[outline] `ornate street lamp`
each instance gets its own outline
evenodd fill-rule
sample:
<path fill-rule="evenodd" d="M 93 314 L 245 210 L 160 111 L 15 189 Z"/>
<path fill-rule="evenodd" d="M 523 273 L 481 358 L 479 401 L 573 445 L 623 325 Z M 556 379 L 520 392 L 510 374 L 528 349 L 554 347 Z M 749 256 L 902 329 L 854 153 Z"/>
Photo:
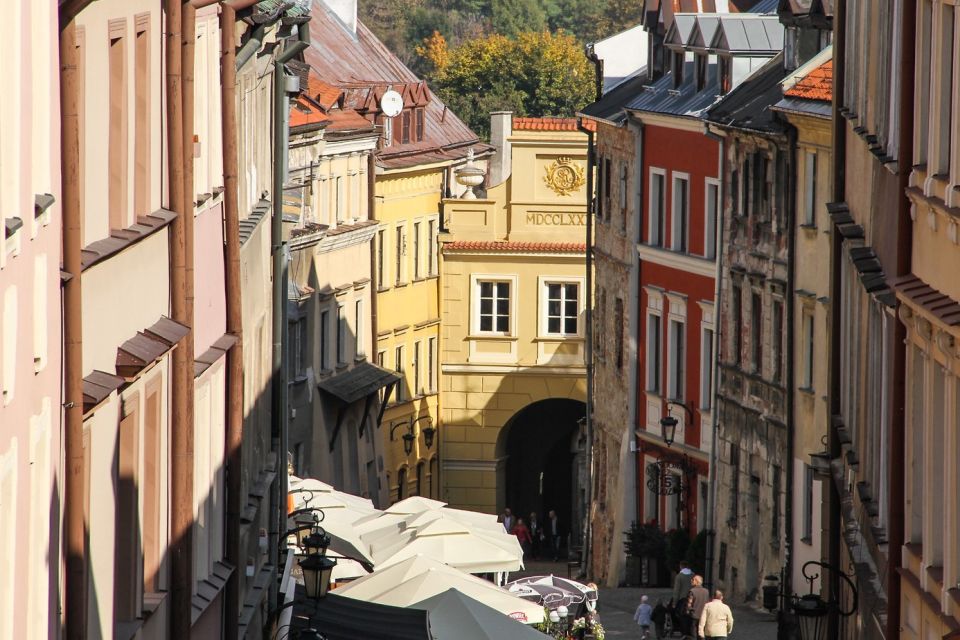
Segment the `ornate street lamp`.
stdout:
<path fill-rule="evenodd" d="M 674 417 L 669 415 L 661 418 L 660 423 L 663 434 L 663 438 L 669 448 L 675 441 L 676 428 L 679 421 Z"/>
<path fill-rule="evenodd" d="M 801 596 L 779 592 L 776 576 L 766 576 L 763 587 L 763 607 L 771 611 L 777 608 L 778 599 L 783 599 L 796 619 L 796 624 L 800 640 L 826 640 L 828 629 L 827 619 L 833 612 L 845 618 L 855 613 L 858 607 L 858 593 L 855 585 L 848 574 L 827 563 L 813 560 L 805 563 L 802 568 L 802 574 L 809 584 L 809 593 Z M 814 582 L 819 579 L 821 574 L 811 572 L 811 567 L 818 567 L 825 571 L 833 573 L 847 584 L 852 594 L 852 602 L 846 609 L 835 593 L 830 601 L 825 601 L 819 594 L 814 592 Z"/>
<path fill-rule="evenodd" d="M 419 422 L 425 420 L 429 423 L 427 426 L 421 429 L 424 436 L 424 441 L 428 450 L 432 447 L 434 437 L 436 430 L 432 425 L 432 417 L 428 415 L 424 416 L 421 416 L 412 421 L 412 426 L 415 426 Z"/>
<path fill-rule="evenodd" d="M 409 456 L 412 453 L 416 436 L 411 432 L 403 434 L 402 438 L 403 440 L 403 445 L 405 454 Z"/>
<path fill-rule="evenodd" d="M 310 535 L 304 537 L 302 547 L 306 555 L 318 555 L 325 556 L 331 540 L 329 535 L 321 527 L 314 527 Z"/>
<path fill-rule="evenodd" d="M 308 598 L 314 600 L 318 600 L 326 595 L 329 589 L 332 572 L 337 563 L 335 559 L 314 554 L 306 557 L 299 562 L 303 575 L 305 592 Z"/>
<path fill-rule="evenodd" d="M 297 540 L 297 546 L 302 548 L 304 544 L 304 539 L 313 532 L 313 529 L 319 521 L 319 517 L 315 513 L 309 512 L 304 512 L 295 516 L 294 521 L 295 526 L 294 530 Z"/>

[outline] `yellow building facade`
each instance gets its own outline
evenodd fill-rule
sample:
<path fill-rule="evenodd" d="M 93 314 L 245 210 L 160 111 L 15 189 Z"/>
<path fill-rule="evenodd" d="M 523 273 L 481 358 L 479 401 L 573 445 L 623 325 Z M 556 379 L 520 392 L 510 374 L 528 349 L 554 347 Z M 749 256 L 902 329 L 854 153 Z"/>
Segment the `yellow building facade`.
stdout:
<path fill-rule="evenodd" d="M 443 499 L 454 506 L 495 513 L 508 507 L 521 518 L 535 511 L 543 522 L 548 510 L 557 510 L 563 532 L 578 540 L 581 520 L 585 480 L 583 420 L 586 395 L 585 340 L 586 279 L 585 261 L 587 138 L 570 118 L 514 118 L 507 114 L 494 114 L 492 144 L 498 149 L 491 161 L 490 187 L 482 199 L 445 199 L 441 240 L 441 417 L 440 446 Z"/>
<path fill-rule="evenodd" d="M 437 444 L 434 440 L 429 447 L 423 429 L 438 427 L 439 406 L 438 379 L 440 327 L 438 246 L 440 201 L 447 163 L 393 171 L 378 171 L 375 186 L 375 209 L 378 226 L 375 245 L 376 319 L 376 361 L 382 367 L 396 371 L 403 377 L 389 399 L 381 424 L 391 502 L 413 495 L 439 496 Z M 408 454 L 406 448 L 411 435 L 414 441 Z"/>

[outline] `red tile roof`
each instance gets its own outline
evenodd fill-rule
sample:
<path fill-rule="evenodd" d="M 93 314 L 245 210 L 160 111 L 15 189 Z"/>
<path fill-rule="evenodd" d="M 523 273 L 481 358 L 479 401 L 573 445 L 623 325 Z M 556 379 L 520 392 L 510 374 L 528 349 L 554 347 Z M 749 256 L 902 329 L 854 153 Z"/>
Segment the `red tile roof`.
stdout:
<path fill-rule="evenodd" d="M 511 252 L 541 252 L 564 253 L 584 253 L 587 246 L 583 243 L 497 241 L 474 241 L 465 240 L 446 243 L 443 250 L 460 251 L 488 251 Z"/>
<path fill-rule="evenodd" d="M 793 87 L 785 91 L 785 95 L 791 97 L 830 102 L 832 98 L 833 78 L 833 64 L 832 59 L 827 59 L 823 64 L 809 72 L 806 76 L 797 81 Z"/>
<path fill-rule="evenodd" d="M 513 131 L 578 131 L 577 122 L 577 118 L 547 117 L 513 117 Z M 596 124 L 592 121 L 588 120 L 584 120 L 585 127 L 591 130 L 595 130 Z"/>

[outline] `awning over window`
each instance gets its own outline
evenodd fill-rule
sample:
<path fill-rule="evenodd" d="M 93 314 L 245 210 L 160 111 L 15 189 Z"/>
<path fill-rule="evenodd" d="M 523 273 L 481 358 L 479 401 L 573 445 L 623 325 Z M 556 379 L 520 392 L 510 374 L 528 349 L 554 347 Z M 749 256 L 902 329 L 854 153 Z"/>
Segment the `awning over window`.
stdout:
<path fill-rule="evenodd" d="M 399 382 L 401 378 L 398 374 L 368 362 L 363 362 L 342 373 L 337 374 L 318 383 L 320 389 L 333 395 L 345 403 L 350 404 L 392 384 Z"/>

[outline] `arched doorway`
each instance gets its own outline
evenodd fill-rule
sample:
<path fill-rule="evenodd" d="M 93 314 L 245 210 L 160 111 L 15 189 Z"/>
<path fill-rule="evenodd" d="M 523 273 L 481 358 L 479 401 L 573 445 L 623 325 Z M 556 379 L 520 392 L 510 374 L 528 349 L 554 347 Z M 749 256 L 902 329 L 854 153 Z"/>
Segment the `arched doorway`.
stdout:
<path fill-rule="evenodd" d="M 585 415 L 585 404 L 578 400 L 555 398 L 536 402 L 519 411 L 503 427 L 497 440 L 497 501 L 498 513 L 508 506 L 516 516 L 526 519 L 532 511 L 538 513 L 541 523 L 545 525 L 547 512 L 552 509 L 557 512 L 563 534 L 569 533 L 574 544 L 579 543 L 583 510 L 587 490 L 584 446 L 586 441 L 579 425 Z"/>

